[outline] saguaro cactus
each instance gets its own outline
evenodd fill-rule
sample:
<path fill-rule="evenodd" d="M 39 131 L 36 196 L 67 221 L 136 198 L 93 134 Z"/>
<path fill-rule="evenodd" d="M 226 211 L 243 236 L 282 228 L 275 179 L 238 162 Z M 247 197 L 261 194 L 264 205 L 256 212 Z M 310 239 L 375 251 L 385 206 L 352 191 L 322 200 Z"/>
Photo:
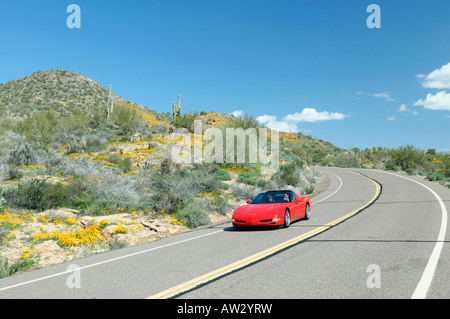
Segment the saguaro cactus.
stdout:
<path fill-rule="evenodd" d="M 115 98 L 112 95 L 111 88 L 112 90 L 112 85 L 110 85 L 109 91 L 109 95 L 107 105 L 106 107 L 107 111 L 107 118 L 109 119 L 114 109 L 115 102 Z"/>
<path fill-rule="evenodd" d="M 181 99 L 181 95 L 178 95 L 178 103 L 176 106 L 174 102 L 172 102 L 173 110 L 173 122 L 175 125 L 176 121 L 176 118 L 181 115 L 181 107 L 180 103 Z"/>

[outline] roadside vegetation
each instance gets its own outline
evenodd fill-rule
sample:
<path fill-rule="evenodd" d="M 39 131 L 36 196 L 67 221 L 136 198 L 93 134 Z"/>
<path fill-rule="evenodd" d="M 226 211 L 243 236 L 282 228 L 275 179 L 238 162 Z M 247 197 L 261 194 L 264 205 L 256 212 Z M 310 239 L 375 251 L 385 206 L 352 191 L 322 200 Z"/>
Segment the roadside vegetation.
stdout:
<path fill-rule="evenodd" d="M 377 148 L 362 150 L 355 148 L 343 150 L 327 142 L 299 133 L 280 133 L 280 169 L 271 175 L 261 174 L 262 164 L 214 163 L 177 164 L 170 159 L 169 150 L 181 138 L 169 133 L 180 129 L 189 133 L 194 143 L 199 143 L 194 121 L 201 120 L 203 129 L 211 127 L 223 128 L 228 127 L 245 129 L 262 127 L 252 115 L 236 117 L 215 112 L 183 112 L 174 119 L 170 112 L 158 113 L 117 97 L 114 108 L 108 117 L 105 109 L 108 99 L 108 90 L 81 75 L 67 71 L 38 72 L 30 77 L 0 85 L 0 247 L 0 278 L 40 266 L 51 257 L 43 255 L 42 247 L 61 257 L 58 262 L 159 238 L 174 231 L 182 231 L 230 218 L 233 209 L 265 190 L 290 189 L 300 194 L 312 194 L 320 174 L 310 167 L 314 165 L 386 169 L 421 175 L 428 179 L 450 187 L 450 154 L 431 150 L 423 151 L 410 146 L 393 149 Z M 140 236 L 139 242 L 133 239 Z"/>

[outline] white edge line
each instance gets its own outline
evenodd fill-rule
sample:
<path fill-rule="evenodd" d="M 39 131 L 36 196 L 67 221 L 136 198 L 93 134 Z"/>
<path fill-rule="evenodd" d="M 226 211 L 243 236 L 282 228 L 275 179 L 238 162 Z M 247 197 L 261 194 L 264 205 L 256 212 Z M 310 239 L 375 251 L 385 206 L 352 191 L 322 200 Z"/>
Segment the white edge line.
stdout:
<path fill-rule="evenodd" d="M 337 175 L 333 173 L 325 171 L 322 171 L 328 174 L 329 174 L 333 175 L 339 179 L 340 183 L 339 187 L 330 195 L 324 198 L 319 201 L 312 203 L 311 206 L 312 206 L 328 199 L 333 196 L 342 188 L 343 184 L 343 182 L 341 178 Z"/>
<path fill-rule="evenodd" d="M 388 172 L 380 171 L 380 172 L 399 177 L 416 183 L 422 186 L 431 192 L 435 196 L 439 203 L 441 208 L 442 214 L 440 230 L 438 236 L 437 241 L 430 257 L 420 280 L 411 298 L 412 299 L 425 299 L 432 281 L 441 253 L 443 246 L 446 234 L 447 224 L 448 215 L 447 210 L 443 201 L 436 192 L 427 186 L 415 180 L 402 176 Z"/>
<path fill-rule="evenodd" d="M 212 235 L 223 231 L 221 230 L 214 232 L 194 237 L 183 240 L 176 242 L 160 246 L 137 252 L 110 259 L 96 263 L 88 265 L 74 269 L 67 270 L 63 272 L 57 273 L 50 275 L 38 278 L 6 287 L 0 288 L 0 291 L 2 291 L 21 286 L 36 282 L 55 277 L 67 274 L 72 272 L 81 270 L 108 263 L 122 259 L 145 253 L 167 247 L 183 243 L 194 240 L 200 238 Z"/>

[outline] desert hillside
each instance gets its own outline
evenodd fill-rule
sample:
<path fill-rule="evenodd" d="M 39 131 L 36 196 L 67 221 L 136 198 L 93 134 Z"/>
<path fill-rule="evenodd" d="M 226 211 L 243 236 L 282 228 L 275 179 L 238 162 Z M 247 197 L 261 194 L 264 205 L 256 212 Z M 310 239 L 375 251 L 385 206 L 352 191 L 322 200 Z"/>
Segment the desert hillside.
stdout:
<path fill-rule="evenodd" d="M 182 102 L 175 118 L 170 112 L 160 113 L 117 96 L 95 81 L 75 72 L 63 70 L 37 71 L 29 76 L 0 85 L 0 277 L 27 270 L 110 250 L 143 243 L 201 226 L 230 219 L 235 208 L 262 191 L 278 189 L 292 189 L 298 193 L 312 196 L 319 191 L 320 177 L 312 165 L 378 168 L 417 174 L 450 186 L 450 155 L 432 150 L 423 151 L 407 146 L 392 150 L 380 147 L 362 150 L 356 148 L 345 150 L 325 141 L 299 133 L 280 133 L 280 169 L 270 175 L 261 173 L 268 164 L 204 163 L 176 164 L 169 155 L 170 149 L 183 138 L 179 133 L 189 134 L 192 147 L 204 139 L 195 129 L 194 120 L 201 120 L 203 128 L 258 128 L 262 126 L 252 114 L 238 117 L 209 110 L 185 111 Z M 171 101 L 168 101 L 168 111 L 172 109 Z"/>

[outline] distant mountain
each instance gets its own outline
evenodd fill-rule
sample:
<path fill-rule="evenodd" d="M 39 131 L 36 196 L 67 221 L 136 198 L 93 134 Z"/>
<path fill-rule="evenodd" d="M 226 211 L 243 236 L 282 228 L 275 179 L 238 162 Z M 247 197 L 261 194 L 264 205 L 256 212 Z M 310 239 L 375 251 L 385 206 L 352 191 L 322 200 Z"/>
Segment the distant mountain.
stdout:
<path fill-rule="evenodd" d="M 108 99 L 109 93 L 108 89 L 95 81 L 79 73 L 65 70 L 53 70 L 49 71 L 39 71 L 20 79 L 11 81 L 0 85 L 0 110 L 5 111 L 7 116 L 23 117 L 31 113 L 46 110 L 51 110 L 59 113 L 63 116 L 68 116 L 80 110 L 88 112 L 97 109 L 97 110 L 104 109 Z M 113 94 L 117 103 L 124 103 L 131 104 L 143 110 L 143 107 L 135 103 L 129 101 L 117 95 Z"/>

